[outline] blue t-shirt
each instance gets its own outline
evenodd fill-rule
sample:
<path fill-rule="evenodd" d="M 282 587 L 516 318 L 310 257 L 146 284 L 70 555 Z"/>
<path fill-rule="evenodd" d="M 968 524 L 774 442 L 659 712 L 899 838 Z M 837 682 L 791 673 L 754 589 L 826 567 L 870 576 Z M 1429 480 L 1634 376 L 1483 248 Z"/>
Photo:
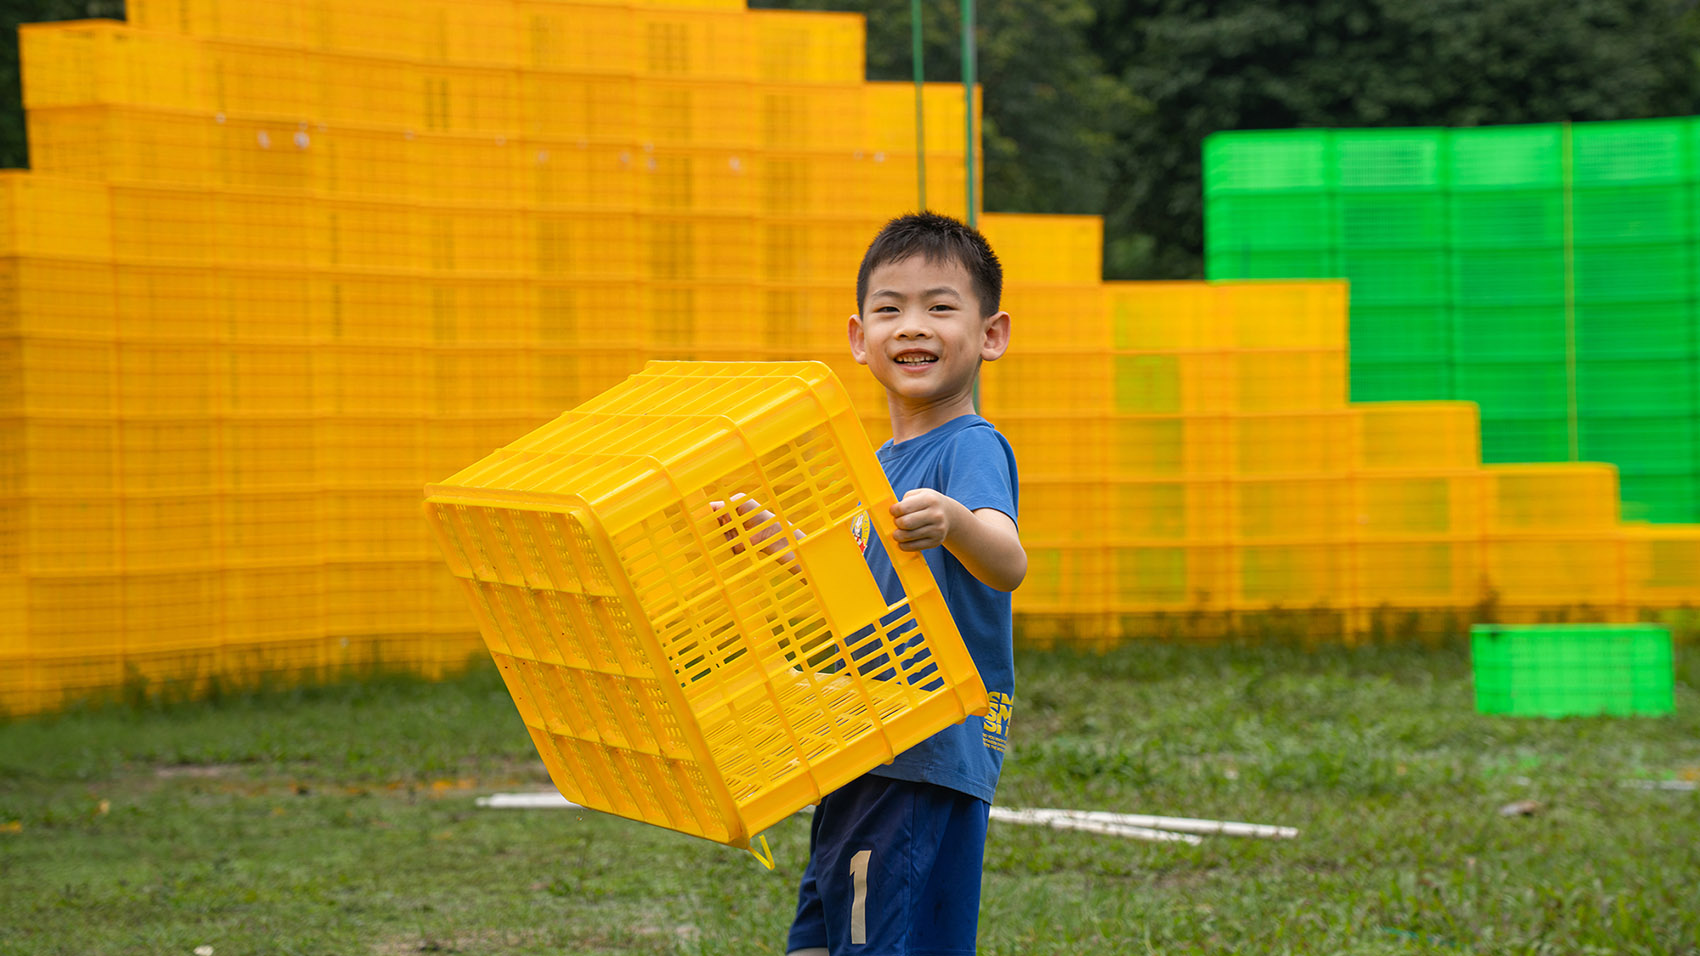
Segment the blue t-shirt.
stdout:
<path fill-rule="evenodd" d="M 942 546 L 923 552 L 988 692 L 992 704 L 985 718 L 973 716 L 928 738 L 870 773 L 880 776 L 939 785 L 992 802 L 1003 759 L 1013 698 L 1013 665 L 1011 595 L 982 583 Z M 1016 520 L 1019 491 L 1015 459 L 1008 441 L 984 418 L 968 413 L 909 441 L 885 443 L 877 455 L 898 499 L 915 488 L 930 488 L 955 499 L 970 511 L 991 507 Z M 902 599 L 903 591 L 880 538 L 871 535 L 864 556 L 889 605 Z"/>

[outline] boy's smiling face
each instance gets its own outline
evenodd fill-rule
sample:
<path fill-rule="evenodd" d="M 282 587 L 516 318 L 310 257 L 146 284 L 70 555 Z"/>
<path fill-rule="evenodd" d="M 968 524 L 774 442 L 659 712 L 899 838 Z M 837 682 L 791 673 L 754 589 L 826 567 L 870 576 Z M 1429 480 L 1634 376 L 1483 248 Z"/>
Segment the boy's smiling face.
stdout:
<path fill-rule="evenodd" d="M 980 362 L 998 359 L 1009 345 L 1009 314 L 984 315 L 968 270 L 955 260 L 931 261 L 919 254 L 874 268 L 870 274 L 862 315 L 851 317 L 848 330 L 852 355 L 858 363 L 866 365 L 887 391 L 894 415 L 914 419 L 923 432 L 959 415 L 973 411 L 973 389 Z"/>

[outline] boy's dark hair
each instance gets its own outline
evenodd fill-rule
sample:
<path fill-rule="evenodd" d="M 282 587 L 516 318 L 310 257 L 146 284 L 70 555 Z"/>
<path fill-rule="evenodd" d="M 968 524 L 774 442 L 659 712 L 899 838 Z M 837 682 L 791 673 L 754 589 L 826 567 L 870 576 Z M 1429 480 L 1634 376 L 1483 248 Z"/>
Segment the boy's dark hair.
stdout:
<path fill-rule="evenodd" d="M 859 270 L 857 285 L 857 313 L 861 312 L 867 295 L 871 272 L 880 266 L 902 261 L 918 254 L 930 262 L 957 262 L 969 273 L 984 316 L 997 314 L 1001 300 L 1002 270 L 1000 262 L 982 234 L 954 218 L 928 211 L 899 216 L 886 223 L 868 247 Z"/>

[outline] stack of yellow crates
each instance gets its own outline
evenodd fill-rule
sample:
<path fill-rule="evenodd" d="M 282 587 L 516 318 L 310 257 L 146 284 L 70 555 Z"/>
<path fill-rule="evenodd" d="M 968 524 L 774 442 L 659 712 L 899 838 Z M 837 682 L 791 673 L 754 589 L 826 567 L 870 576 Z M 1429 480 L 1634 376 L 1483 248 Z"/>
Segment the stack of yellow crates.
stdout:
<path fill-rule="evenodd" d="M 1614 467 L 1592 463 L 1482 466 L 1477 407 L 1465 402 L 1346 403 L 1347 287 L 1341 282 L 1099 283 L 1095 218 L 987 215 L 982 224 L 1007 267 L 1014 336 L 1009 355 L 984 371 L 984 411 L 1011 440 L 1023 475 L 1022 524 L 1031 570 L 1015 601 L 1027 639 L 1042 643 L 1068 638 L 1101 645 L 1135 633 L 1196 637 L 1297 635 L 1315 640 L 1429 636 L 1470 620 L 1627 619 L 1700 600 L 1700 527 L 1621 524 Z"/>
<path fill-rule="evenodd" d="M 195 693 L 214 678 L 237 683 L 385 664 L 438 673 L 479 649 L 474 629 L 419 515 L 420 490 L 659 358 L 821 358 L 853 382 L 865 420 L 883 423 L 884 403 L 856 376 L 843 343 L 859 255 L 882 221 L 913 206 L 917 163 L 911 86 L 866 84 L 860 16 L 753 12 L 733 2 L 565 3 L 548 0 L 299 0 L 133 0 L 128 23 L 93 21 L 25 26 L 20 37 L 32 171 L 0 174 L 0 595 L 0 711 L 30 712 L 133 679 Z M 929 194 L 960 216 L 965 192 L 961 88 L 927 86 Z"/>

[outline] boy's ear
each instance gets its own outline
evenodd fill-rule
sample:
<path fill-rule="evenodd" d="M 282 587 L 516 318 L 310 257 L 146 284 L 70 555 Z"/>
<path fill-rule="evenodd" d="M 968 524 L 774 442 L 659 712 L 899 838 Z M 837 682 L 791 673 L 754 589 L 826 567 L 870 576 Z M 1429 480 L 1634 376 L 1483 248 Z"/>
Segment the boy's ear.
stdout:
<path fill-rule="evenodd" d="M 1002 357 L 1009 345 L 1011 330 L 1011 318 L 1008 312 L 1001 311 L 985 320 L 980 356 L 983 361 L 994 361 Z"/>
<path fill-rule="evenodd" d="M 861 320 L 859 314 L 852 314 L 848 320 L 847 334 L 852 357 L 858 364 L 867 365 L 866 342 Z"/>

